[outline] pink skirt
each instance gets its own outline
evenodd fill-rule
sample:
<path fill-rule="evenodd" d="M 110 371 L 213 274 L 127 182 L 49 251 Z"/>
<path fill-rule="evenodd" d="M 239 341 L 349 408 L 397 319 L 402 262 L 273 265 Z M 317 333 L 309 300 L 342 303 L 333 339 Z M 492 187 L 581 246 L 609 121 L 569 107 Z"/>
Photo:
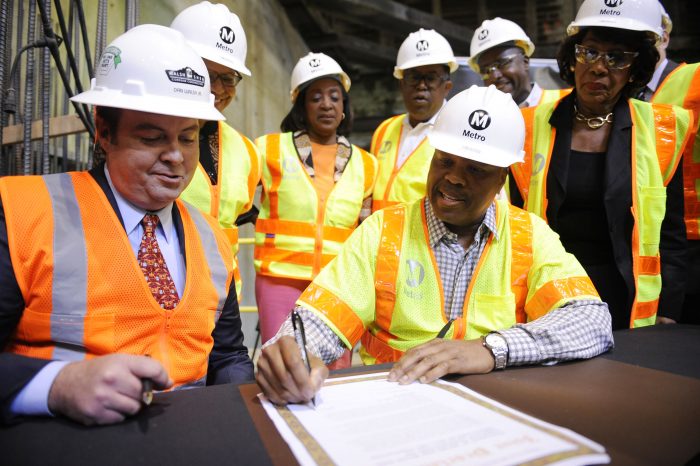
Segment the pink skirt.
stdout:
<path fill-rule="evenodd" d="M 278 277 L 256 274 L 255 291 L 258 310 L 259 322 L 262 342 L 264 343 L 273 337 L 277 332 L 295 306 L 296 301 L 310 283 L 310 281 Z M 329 369 L 339 369 L 351 366 L 351 352 L 347 349 L 342 357 L 329 365 Z"/>

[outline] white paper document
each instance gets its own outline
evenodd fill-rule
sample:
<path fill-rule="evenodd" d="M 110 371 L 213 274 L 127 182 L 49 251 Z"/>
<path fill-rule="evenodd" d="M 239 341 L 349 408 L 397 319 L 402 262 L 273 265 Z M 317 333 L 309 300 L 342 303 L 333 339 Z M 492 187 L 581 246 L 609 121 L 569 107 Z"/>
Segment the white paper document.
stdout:
<path fill-rule="evenodd" d="M 317 396 L 315 409 L 306 405 L 275 406 L 260 395 L 264 408 L 301 465 L 403 465 L 442 466 L 465 465 L 479 466 L 518 465 L 583 465 L 608 463 L 610 459 L 603 447 L 571 431 L 542 421 L 507 407 L 458 384 L 440 381 L 430 384 L 414 384 L 403 386 L 387 381 L 387 373 L 328 379 Z"/>

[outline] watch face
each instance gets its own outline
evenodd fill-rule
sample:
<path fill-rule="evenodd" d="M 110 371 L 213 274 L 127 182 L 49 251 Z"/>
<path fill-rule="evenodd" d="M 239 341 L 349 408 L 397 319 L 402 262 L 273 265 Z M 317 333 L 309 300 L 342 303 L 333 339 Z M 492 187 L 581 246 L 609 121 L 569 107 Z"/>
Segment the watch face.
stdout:
<path fill-rule="evenodd" d="M 492 333 L 489 333 L 485 338 L 486 343 L 490 346 L 493 347 L 502 347 L 503 345 L 504 339 L 500 335 Z"/>

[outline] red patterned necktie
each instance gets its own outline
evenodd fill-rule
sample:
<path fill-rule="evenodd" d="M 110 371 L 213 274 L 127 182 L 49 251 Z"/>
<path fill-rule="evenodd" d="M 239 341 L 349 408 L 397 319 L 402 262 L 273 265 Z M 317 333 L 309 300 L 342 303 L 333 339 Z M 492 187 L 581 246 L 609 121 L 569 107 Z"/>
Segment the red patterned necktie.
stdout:
<path fill-rule="evenodd" d="M 178 293 L 163 256 L 158 244 L 155 231 L 159 221 L 158 215 L 146 214 L 141 221 L 144 231 L 137 257 L 137 260 L 144 274 L 147 283 L 154 297 L 163 309 L 174 309 L 179 302 L 179 298 Z"/>

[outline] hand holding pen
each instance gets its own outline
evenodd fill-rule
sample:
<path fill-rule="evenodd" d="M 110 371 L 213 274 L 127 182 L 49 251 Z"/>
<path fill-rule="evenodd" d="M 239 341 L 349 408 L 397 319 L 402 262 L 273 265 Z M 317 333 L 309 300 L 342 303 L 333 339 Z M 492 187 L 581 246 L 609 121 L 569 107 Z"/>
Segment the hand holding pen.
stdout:
<path fill-rule="evenodd" d="M 295 309 L 291 315 L 292 324 L 294 329 L 295 334 L 295 338 L 299 335 L 299 342 L 301 346 L 301 355 L 304 362 L 310 375 L 311 373 L 311 368 L 310 361 L 306 345 L 306 339 L 303 321 L 301 317 Z M 315 393 L 311 400 L 311 402 L 314 408 L 316 407 Z"/>

